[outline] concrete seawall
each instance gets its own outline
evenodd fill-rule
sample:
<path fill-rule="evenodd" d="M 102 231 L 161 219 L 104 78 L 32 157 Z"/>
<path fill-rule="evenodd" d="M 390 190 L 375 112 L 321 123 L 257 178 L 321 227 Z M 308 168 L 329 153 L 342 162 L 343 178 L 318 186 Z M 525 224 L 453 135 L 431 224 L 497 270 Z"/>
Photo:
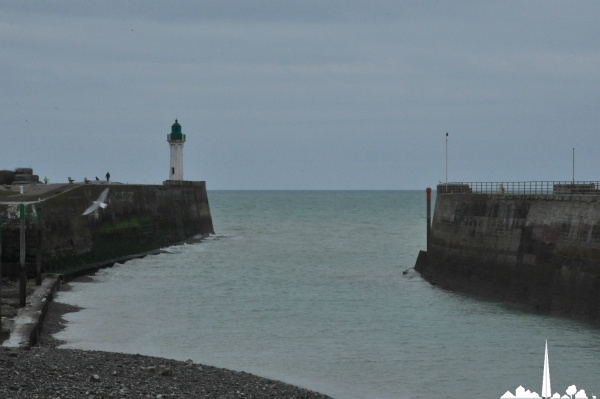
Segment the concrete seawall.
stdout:
<path fill-rule="evenodd" d="M 10 331 L 7 341 L 1 342 L 3 347 L 10 347 L 14 348 L 19 347 L 24 348 L 28 348 L 36 345 L 45 317 L 47 313 L 49 304 L 53 299 L 61 283 L 60 279 L 54 276 L 48 276 L 42 280 L 42 284 L 36 287 L 28 298 L 26 307 L 19 308 L 17 315 L 11 323 L 10 327 Z"/>
<path fill-rule="evenodd" d="M 527 304 L 541 311 L 600 322 L 600 195 L 503 195 L 472 193 L 438 193 L 435 208 L 428 251 L 420 253 L 415 267 L 425 279 L 442 287 Z"/>
<path fill-rule="evenodd" d="M 185 241 L 195 236 L 206 236 L 213 233 L 213 226 L 204 182 L 182 182 L 177 184 L 157 185 L 90 184 L 64 185 L 47 197 L 41 197 L 38 201 L 26 203 L 27 247 L 27 262 L 30 270 L 35 261 L 38 227 L 36 205 L 41 203 L 43 226 L 42 264 L 46 272 L 67 272 L 97 264 L 109 263 Z M 2 239 L 2 254 L 5 265 L 5 275 L 11 273 L 11 265 L 19 263 L 18 202 L 6 203 L 0 204 L 5 223 Z M 86 216 L 81 213 L 95 200 L 105 188 L 109 188 L 108 207 Z"/>

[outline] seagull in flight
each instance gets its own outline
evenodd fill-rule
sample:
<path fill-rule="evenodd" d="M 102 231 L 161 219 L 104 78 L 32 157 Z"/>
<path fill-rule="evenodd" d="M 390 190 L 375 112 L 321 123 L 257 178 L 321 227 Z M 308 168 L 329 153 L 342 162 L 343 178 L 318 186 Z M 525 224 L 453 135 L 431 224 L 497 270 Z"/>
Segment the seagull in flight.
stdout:
<path fill-rule="evenodd" d="M 96 201 L 93 201 L 93 204 L 86 209 L 83 213 L 82 215 L 87 215 L 97 210 L 99 207 L 104 209 L 108 206 L 105 202 L 108 194 L 109 189 L 107 187 L 100 195 Z"/>

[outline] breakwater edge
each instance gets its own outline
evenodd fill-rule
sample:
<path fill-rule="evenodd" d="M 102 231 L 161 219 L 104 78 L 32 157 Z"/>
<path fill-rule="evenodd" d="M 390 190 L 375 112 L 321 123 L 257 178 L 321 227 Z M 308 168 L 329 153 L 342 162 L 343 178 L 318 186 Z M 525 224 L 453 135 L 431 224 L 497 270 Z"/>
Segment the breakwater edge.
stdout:
<path fill-rule="evenodd" d="M 425 279 L 441 287 L 525 304 L 538 311 L 599 322 L 600 318 L 600 195 L 597 182 L 506 182 L 502 183 L 452 183 L 438 185 L 434 212 L 427 252 L 421 252 L 416 263 L 416 268 Z"/>
<path fill-rule="evenodd" d="M 168 181 L 161 185 L 102 184 L 94 182 L 87 184 L 69 184 L 27 185 L 21 195 L 16 187 L 11 188 L 12 195 L 3 194 L 0 204 L 0 211 L 3 216 L 2 256 L 5 275 L 17 275 L 20 267 L 20 205 L 24 205 L 24 218 L 26 253 L 26 268 L 29 275 L 34 274 L 39 241 L 41 241 L 41 259 L 43 272 L 68 273 L 88 270 L 143 254 L 196 237 L 203 238 L 214 232 L 205 182 Z M 81 213 L 94 202 L 108 188 L 107 207 L 84 217 Z"/>

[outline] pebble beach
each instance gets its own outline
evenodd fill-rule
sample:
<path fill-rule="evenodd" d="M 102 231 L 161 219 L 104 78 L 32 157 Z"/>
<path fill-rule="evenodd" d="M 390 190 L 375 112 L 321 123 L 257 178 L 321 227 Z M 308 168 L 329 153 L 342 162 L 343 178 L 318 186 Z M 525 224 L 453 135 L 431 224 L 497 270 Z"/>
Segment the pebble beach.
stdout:
<path fill-rule="evenodd" d="M 96 351 L 88 351 L 58 348 L 61 342 L 52 337 L 65 326 L 63 314 L 79 310 L 75 307 L 57 302 L 51 302 L 36 346 L 29 348 L 0 348 L 0 398 L 13 399 L 61 399 L 82 398 L 86 399 L 117 398 L 277 398 L 325 399 L 330 397 L 291 385 L 242 372 L 196 364 L 191 361 L 179 361 L 147 356 Z"/>

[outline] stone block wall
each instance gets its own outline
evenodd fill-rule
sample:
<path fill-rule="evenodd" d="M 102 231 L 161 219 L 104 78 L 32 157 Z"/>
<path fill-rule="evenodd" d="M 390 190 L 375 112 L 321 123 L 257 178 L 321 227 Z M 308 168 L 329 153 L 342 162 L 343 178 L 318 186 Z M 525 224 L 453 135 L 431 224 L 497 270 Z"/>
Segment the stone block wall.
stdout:
<path fill-rule="evenodd" d="M 45 271 L 64 272 L 96 264 L 109 263 L 179 243 L 197 236 L 201 237 L 214 233 L 204 181 L 194 185 L 161 186 L 157 185 L 86 184 L 70 187 L 58 195 L 42 200 L 43 238 L 43 263 Z M 5 228 L 3 239 L 3 259 L 7 262 L 19 262 L 13 255 L 18 254 L 17 225 L 13 219 L 11 228 Z M 28 262 L 35 262 L 35 241 L 37 225 L 33 216 L 28 219 Z M 107 187 L 109 191 L 107 199 L 108 207 L 86 216 L 81 214 Z M 27 212 L 34 212 L 34 204 L 29 204 Z"/>
<path fill-rule="evenodd" d="M 453 289 L 500 298 L 526 304 L 542 311 L 600 321 L 600 195 L 521 195 L 517 196 L 461 193 L 457 194 L 437 194 L 428 253 L 420 255 L 415 268 L 428 280 L 445 288 Z"/>

